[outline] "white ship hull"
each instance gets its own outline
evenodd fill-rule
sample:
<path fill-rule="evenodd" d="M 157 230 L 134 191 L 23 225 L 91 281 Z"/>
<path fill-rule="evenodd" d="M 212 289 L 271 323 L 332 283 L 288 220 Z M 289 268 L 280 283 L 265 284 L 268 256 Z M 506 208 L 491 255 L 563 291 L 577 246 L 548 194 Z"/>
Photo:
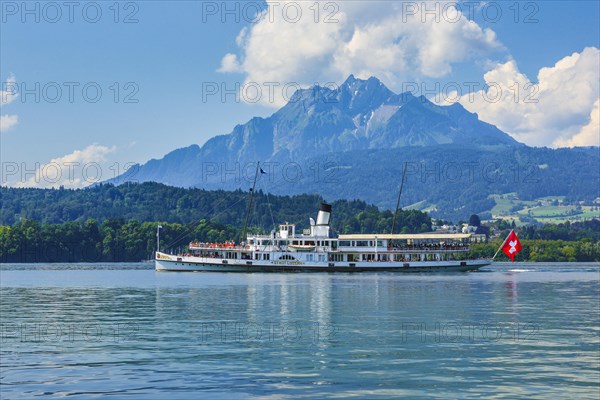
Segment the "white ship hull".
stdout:
<path fill-rule="evenodd" d="M 406 263 L 400 262 L 308 262 L 257 261 L 232 259 L 219 259 L 188 256 L 176 256 L 163 253 L 157 253 L 155 263 L 156 271 L 181 271 L 200 272 L 204 271 L 221 272 L 351 272 L 408 272 L 412 273 L 425 272 L 459 272 L 474 271 L 492 263 L 488 260 L 425 261 L 419 261 Z"/>

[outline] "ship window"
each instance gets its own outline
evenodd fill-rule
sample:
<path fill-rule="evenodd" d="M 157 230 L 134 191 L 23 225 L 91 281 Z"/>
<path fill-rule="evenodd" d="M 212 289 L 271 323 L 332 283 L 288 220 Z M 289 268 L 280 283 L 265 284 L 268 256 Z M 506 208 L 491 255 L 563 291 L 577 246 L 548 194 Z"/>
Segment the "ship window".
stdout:
<path fill-rule="evenodd" d="M 365 247 L 367 247 L 369 244 L 369 242 L 367 241 L 356 241 L 356 246 Z"/>
<path fill-rule="evenodd" d="M 325 255 L 319 255 L 318 258 L 320 262 L 324 262 L 325 260 Z"/>
<path fill-rule="evenodd" d="M 351 246 L 351 242 L 346 240 L 343 240 L 338 242 L 340 247 L 347 247 Z"/>
<path fill-rule="evenodd" d="M 330 254 L 329 257 L 329 261 L 338 261 L 336 262 L 344 261 L 343 258 L 343 254 Z"/>
<path fill-rule="evenodd" d="M 283 255 L 279 257 L 279 260 L 296 260 L 293 256 L 286 254 L 287 255 Z"/>
<path fill-rule="evenodd" d="M 383 246 L 383 241 L 379 240 L 377 242 L 377 246 Z"/>
<path fill-rule="evenodd" d="M 308 262 L 309 261 L 313 261 L 313 254 L 307 254 L 306 258 Z"/>

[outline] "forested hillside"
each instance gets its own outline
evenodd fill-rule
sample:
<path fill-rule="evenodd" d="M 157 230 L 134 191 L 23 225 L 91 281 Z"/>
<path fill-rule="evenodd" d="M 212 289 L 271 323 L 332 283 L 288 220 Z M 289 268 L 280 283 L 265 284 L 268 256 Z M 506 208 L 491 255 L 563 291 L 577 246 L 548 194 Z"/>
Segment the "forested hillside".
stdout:
<path fill-rule="evenodd" d="M 162 225 L 162 249 L 182 248 L 192 240 L 215 242 L 241 239 L 248 202 L 248 193 L 240 191 L 232 192 L 176 188 L 154 183 L 124 185 L 117 187 L 107 184 L 81 190 L 51 189 L 22 189 L 0 188 L 2 206 L 0 217 L 0 260 L 7 262 L 137 261 L 151 257 L 156 247 L 156 231 L 158 225 Z M 250 231 L 270 232 L 278 223 L 287 222 L 298 224 L 300 229 L 308 227 L 309 217 L 315 218 L 319 205 L 324 199 L 317 195 L 277 196 L 256 192 L 250 220 Z M 333 202 L 332 229 L 339 233 L 363 233 L 390 232 L 393 214 L 389 211 L 383 211 L 362 201 L 338 201 Z M 422 232 L 431 230 L 431 220 L 427 214 L 414 210 L 399 212 L 397 232 Z"/>
<path fill-rule="evenodd" d="M 63 189 L 30 189 L 0 188 L 1 204 L 0 225 L 12 225 L 24 218 L 44 223 L 54 224 L 72 221 L 81 222 L 92 219 L 102 222 L 111 218 L 149 222 L 160 221 L 183 224 L 193 223 L 203 219 L 222 224 L 230 224 L 237 228 L 243 226 L 247 209 L 248 193 L 239 190 L 232 192 L 177 188 L 155 183 L 127 184 L 116 187 L 110 184 L 99 185 L 91 188 L 75 190 Z M 317 195 L 275 196 L 256 191 L 249 224 L 269 232 L 277 224 L 285 222 L 295 223 L 306 228 L 310 217 L 315 217 L 320 203 L 327 200 Z M 341 232 L 387 232 L 391 226 L 393 214 L 389 211 L 381 211 L 376 207 L 359 200 L 338 200 L 333 202 L 332 222 L 333 230 Z M 399 214 L 399 232 L 423 232 L 431 229 L 431 220 L 425 213 L 409 210 Z"/>

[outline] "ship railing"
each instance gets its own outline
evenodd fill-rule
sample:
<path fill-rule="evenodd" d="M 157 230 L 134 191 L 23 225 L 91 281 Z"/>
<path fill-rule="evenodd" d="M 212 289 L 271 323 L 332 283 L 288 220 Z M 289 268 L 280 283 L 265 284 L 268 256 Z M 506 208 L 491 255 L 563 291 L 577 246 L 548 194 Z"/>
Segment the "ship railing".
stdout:
<path fill-rule="evenodd" d="M 466 253 L 471 249 L 465 248 L 458 249 L 446 250 L 448 249 L 438 250 L 399 250 L 381 251 L 378 253 L 387 254 L 441 254 L 462 253 Z"/>
<path fill-rule="evenodd" d="M 437 252 L 441 251 L 445 252 L 464 251 L 470 251 L 470 245 L 455 245 L 433 246 L 428 246 L 391 246 L 386 249 L 391 252 Z"/>
<path fill-rule="evenodd" d="M 183 253 L 181 254 L 177 254 L 178 257 L 190 257 L 206 259 L 223 259 L 224 257 L 218 253 L 210 254 L 210 253 L 198 255 L 199 254 L 187 253 Z"/>
<path fill-rule="evenodd" d="M 379 248 L 371 247 L 341 247 L 336 250 L 332 250 L 331 252 L 347 252 L 372 253 L 376 252 L 381 253 L 413 253 L 417 254 L 428 253 L 440 253 L 463 252 L 470 251 L 470 246 L 466 245 L 464 246 L 448 246 L 426 247 L 415 246 L 387 247 L 377 247 Z"/>
<path fill-rule="evenodd" d="M 232 242 L 228 243 L 214 243 L 194 242 L 189 243 L 189 249 L 194 250 L 239 250 L 250 249 L 250 245 L 246 244 L 245 246 L 240 245 Z"/>

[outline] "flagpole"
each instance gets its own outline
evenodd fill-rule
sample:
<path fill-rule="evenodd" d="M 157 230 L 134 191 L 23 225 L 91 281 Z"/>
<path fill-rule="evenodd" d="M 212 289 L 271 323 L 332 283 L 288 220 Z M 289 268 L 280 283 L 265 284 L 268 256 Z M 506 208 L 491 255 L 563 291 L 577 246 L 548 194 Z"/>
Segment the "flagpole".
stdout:
<path fill-rule="evenodd" d="M 498 249 L 491 260 L 492 262 L 505 244 L 507 240 L 510 236 L 513 231 L 514 233 L 514 229 L 512 229 L 504 240 L 503 242 Z"/>

